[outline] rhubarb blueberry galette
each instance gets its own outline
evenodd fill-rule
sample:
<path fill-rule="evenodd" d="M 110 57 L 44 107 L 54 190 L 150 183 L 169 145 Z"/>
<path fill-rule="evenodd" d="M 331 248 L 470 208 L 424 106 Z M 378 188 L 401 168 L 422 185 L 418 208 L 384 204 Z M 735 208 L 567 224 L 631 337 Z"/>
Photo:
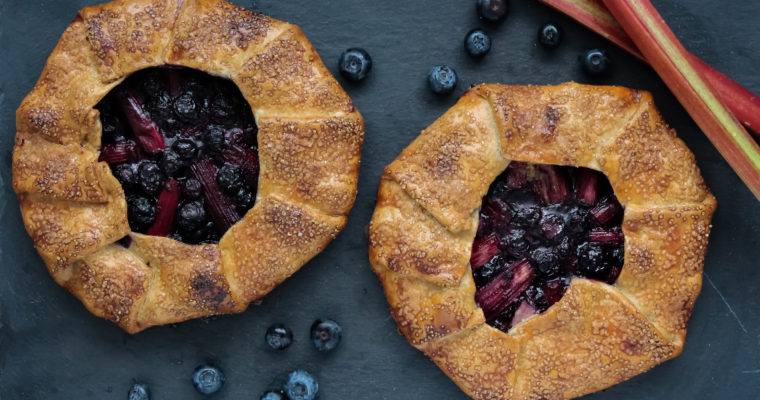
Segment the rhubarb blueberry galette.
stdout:
<path fill-rule="evenodd" d="M 431 125 L 384 170 L 370 231 L 370 262 L 383 284 L 393 317 L 410 343 L 426 354 L 467 393 L 477 399 L 556 399 L 580 396 L 619 383 L 681 353 L 692 308 L 701 288 L 703 264 L 715 201 L 701 177 L 692 154 L 660 117 L 649 93 L 618 87 L 589 86 L 570 83 L 554 86 L 479 85 L 469 90 L 449 111 Z"/>
<path fill-rule="evenodd" d="M 323 249 L 342 228 L 355 198 L 359 161 L 364 130 L 362 118 L 298 27 L 247 11 L 220 0 L 124 0 L 82 9 L 63 34 L 34 88 L 17 110 L 17 132 L 13 160 L 13 185 L 19 200 L 25 226 L 53 278 L 80 299 L 91 312 L 112 321 L 131 333 L 153 326 L 197 317 L 243 311 L 251 301 L 258 300 Z"/>

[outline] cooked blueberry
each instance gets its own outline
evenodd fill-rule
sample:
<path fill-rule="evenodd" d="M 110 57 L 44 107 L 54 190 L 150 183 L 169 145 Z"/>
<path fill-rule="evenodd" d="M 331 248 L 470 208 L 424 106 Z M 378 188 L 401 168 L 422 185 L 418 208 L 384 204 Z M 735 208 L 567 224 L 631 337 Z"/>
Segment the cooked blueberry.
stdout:
<path fill-rule="evenodd" d="M 479 16 L 491 21 L 498 21 L 506 17 L 509 9 L 509 0 L 476 0 L 476 6 Z"/>
<path fill-rule="evenodd" d="M 544 247 L 537 247 L 530 254 L 531 264 L 537 267 L 537 270 L 544 276 L 549 278 L 557 276 L 560 271 L 560 258 L 558 253 L 554 248 Z"/>
<path fill-rule="evenodd" d="M 244 182 L 243 171 L 241 167 L 237 164 L 225 163 L 217 172 L 217 182 L 221 188 L 229 193 L 237 193 L 242 187 Z"/>
<path fill-rule="evenodd" d="M 195 141 L 191 139 L 187 138 L 180 138 L 175 141 L 172 145 L 172 149 L 181 159 L 186 160 L 191 160 L 195 158 L 197 154 L 197 145 Z"/>
<path fill-rule="evenodd" d="M 129 223 L 133 230 L 140 230 L 149 226 L 155 221 L 155 208 L 153 202 L 146 198 L 141 196 L 135 196 L 128 199 L 128 217 Z"/>
<path fill-rule="evenodd" d="M 137 187 L 137 178 L 136 169 L 133 164 L 120 164 L 115 166 L 113 172 L 115 177 L 121 184 L 124 190 L 128 190 L 133 189 Z"/>
<path fill-rule="evenodd" d="M 522 258 L 530 249 L 530 244 L 527 239 L 527 233 L 524 229 L 514 228 L 506 231 L 502 236 L 500 242 L 500 247 L 505 250 L 508 254 L 514 258 Z"/>
<path fill-rule="evenodd" d="M 128 400 L 150 400 L 150 392 L 148 386 L 145 384 L 139 383 L 135 383 L 130 389 L 128 393 Z"/>
<path fill-rule="evenodd" d="M 197 201 L 194 201 L 183 204 L 179 209 L 177 215 L 177 224 L 180 229 L 185 232 L 193 232 L 204 225 L 207 220 L 207 215 L 203 204 Z"/>
<path fill-rule="evenodd" d="M 491 45 L 491 37 L 481 29 L 473 29 L 466 36 L 464 43 L 466 51 L 473 57 L 481 57 L 486 55 L 490 51 Z"/>
<path fill-rule="evenodd" d="M 240 211 L 246 211 L 252 207 L 254 203 L 255 199 L 253 193 L 245 187 L 241 187 L 235 195 L 233 200 Z"/>
<path fill-rule="evenodd" d="M 217 152 L 223 148 L 225 144 L 225 132 L 223 128 L 219 126 L 215 125 L 210 125 L 207 129 L 204 136 L 204 143 L 205 147 L 204 150 L 211 152 Z"/>
<path fill-rule="evenodd" d="M 602 276 L 607 270 L 609 266 L 605 257 L 604 250 L 601 245 L 585 242 L 578 247 L 577 254 L 580 271 L 587 276 L 593 278 Z"/>
<path fill-rule="evenodd" d="M 183 198 L 190 200 L 197 199 L 202 195 L 202 187 L 201 183 L 197 180 L 193 178 L 187 178 L 184 182 L 182 186 L 182 194 Z"/>
<path fill-rule="evenodd" d="M 596 76 L 606 73 L 610 67 L 610 61 L 606 52 L 598 49 L 591 49 L 582 54 L 581 61 L 583 68 L 589 75 Z"/>
<path fill-rule="evenodd" d="M 311 328 L 311 338 L 316 349 L 323 352 L 332 350 L 337 347 L 341 340 L 342 336 L 342 327 L 336 322 L 329 319 L 318 319 L 313 324 Z"/>
<path fill-rule="evenodd" d="M 266 391 L 260 398 L 260 400 L 284 400 L 284 399 L 281 393 L 273 391 Z"/>
<path fill-rule="evenodd" d="M 453 68 L 445 65 L 439 65 L 434 67 L 429 71 L 428 78 L 428 83 L 431 90 L 437 94 L 446 94 L 452 92 L 456 87 L 458 80 L 456 72 Z"/>
<path fill-rule="evenodd" d="M 162 190 L 165 179 L 165 176 L 157 164 L 151 161 L 144 161 L 138 166 L 137 173 L 138 179 L 141 190 L 146 194 L 155 196 Z"/>
<path fill-rule="evenodd" d="M 165 91 L 156 94 L 147 105 L 152 119 L 159 122 L 167 122 L 171 125 L 177 121 L 173 118 L 172 111 L 172 97 Z"/>
<path fill-rule="evenodd" d="M 177 117 L 181 120 L 185 122 L 195 122 L 198 118 L 198 111 L 194 97 L 191 93 L 184 93 L 174 100 L 174 111 Z"/>
<path fill-rule="evenodd" d="M 281 350 L 289 347 L 292 342 L 293 338 L 292 331 L 283 324 L 274 324 L 267 329 L 265 337 L 266 343 L 273 349 L 277 350 Z"/>
<path fill-rule="evenodd" d="M 209 365 L 201 365 L 193 372 L 192 381 L 195 389 L 202 394 L 211 394 L 219 391 L 222 387 L 226 379 L 222 371 L 217 367 Z"/>
<path fill-rule="evenodd" d="M 161 168 L 167 176 L 174 176 L 181 170 L 187 166 L 186 161 L 181 158 L 176 152 L 168 151 L 164 153 L 161 162 Z"/>
<path fill-rule="evenodd" d="M 215 95 L 211 101 L 209 109 L 210 110 L 210 114 L 213 120 L 219 123 L 226 123 L 235 113 L 234 104 L 225 94 L 219 93 Z"/>
<path fill-rule="evenodd" d="M 296 370 L 289 374 L 285 387 L 285 392 L 289 400 L 311 400 L 315 399 L 318 391 L 318 383 L 308 372 L 301 370 Z"/>
<path fill-rule="evenodd" d="M 342 76 L 353 81 L 359 81 L 364 79 L 370 71 L 372 66 L 372 61 L 370 56 L 364 49 L 358 48 L 350 48 L 341 54 L 339 62 L 339 70 Z"/>
<path fill-rule="evenodd" d="M 541 27 L 538 34 L 539 41 L 544 47 L 548 48 L 552 48 L 556 47 L 560 44 L 562 37 L 562 33 L 559 26 L 553 23 L 548 23 Z"/>

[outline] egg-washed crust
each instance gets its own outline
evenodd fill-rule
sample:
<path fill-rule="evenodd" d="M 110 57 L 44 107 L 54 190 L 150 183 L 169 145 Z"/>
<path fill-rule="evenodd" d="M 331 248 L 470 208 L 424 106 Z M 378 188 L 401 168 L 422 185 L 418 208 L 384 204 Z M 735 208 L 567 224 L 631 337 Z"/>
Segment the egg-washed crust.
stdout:
<path fill-rule="evenodd" d="M 341 87 L 324 66 L 318 54 L 297 26 L 254 13 L 220 0 L 119 0 L 82 9 L 62 35 L 36 85 L 17 110 L 17 133 L 13 159 L 13 187 L 18 196 L 25 226 L 54 279 L 78 297 L 93 314 L 113 321 L 131 334 L 154 325 L 178 322 L 192 318 L 243 311 L 249 303 L 265 295 L 323 249 L 343 227 L 356 195 L 359 162 L 364 132 L 363 119 Z M 261 167 L 256 203 L 243 219 L 225 234 L 218 245 L 188 245 L 170 239 L 130 233 L 124 192 L 107 164 L 98 160 L 102 129 L 95 104 L 134 71 L 164 64 L 181 65 L 233 80 L 248 101 L 259 126 L 259 152 Z M 114 242 L 129 235 L 132 242 L 126 246 Z"/>
<path fill-rule="evenodd" d="M 377 205 L 369 229 L 369 259 L 385 290 L 393 317 L 410 343 L 426 354 L 469 395 L 476 399 L 565 399 L 591 393 L 627 379 L 681 353 L 692 308 L 701 288 L 702 270 L 712 215 L 717 205 L 699 173 L 693 155 L 659 116 L 650 93 L 624 88 L 565 83 L 555 86 L 478 85 L 465 93 L 458 103 L 430 126 L 387 167 L 380 184 Z M 505 333 L 486 324 L 482 311 L 474 302 L 475 286 L 469 263 L 482 197 L 511 160 L 592 168 L 606 174 L 625 210 L 622 226 L 625 237 L 625 260 L 621 275 L 614 285 L 583 279 L 574 279 L 562 299 L 543 313 L 523 321 Z"/>

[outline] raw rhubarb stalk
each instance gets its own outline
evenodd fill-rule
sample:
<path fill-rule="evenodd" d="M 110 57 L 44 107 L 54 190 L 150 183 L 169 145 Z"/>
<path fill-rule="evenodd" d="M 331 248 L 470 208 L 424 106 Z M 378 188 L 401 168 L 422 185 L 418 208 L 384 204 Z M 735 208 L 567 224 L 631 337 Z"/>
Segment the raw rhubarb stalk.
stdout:
<path fill-rule="evenodd" d="M 566 14 L 588 28 L 604 37 L 644 62 L 648 62 L 623 28 L 600 0 L 539 0 L 544 3 Z M 691 53 L 685 52 L 686 57 L 694 63 L 694 67 L 715 90 L 717 96 L 724 105 L 728 107 L 743 125 L 760 135 L 760 98 L 707 64 Z"/>
<path fill-rule="evenodd" d="M 495 233 L 490 234 L 490 235 L 476 239 L 473 243 L 471 258 L 470 262 L 472 269 L 477 269 L 488 262 L 499 253 L 499 240 Z"/>
<path fill-rule="evenodd" d="M 137 160 L 137 152 L 133 142 L 121 142 L 123 143 L 108 144 L 104 144 L 101 149 L 101 152 L 99 157 L 99 161 L 103 161 L 109 164 L 116 164 Z"/>
<path fill-rule="evenodd" d="M 520 260 L 510 265 L 506 268 L 490 282 L 476 291 L 475 296 L 476 303 L 483 309 L 486 319 L 490 321 L 496 318 L 506 307 L 520 296 L 529 286 L 534 278 L 535 274 L 532 268 L 528 262 L 524 260 Z"/>
<path fill-rule="evenodd" d="M 731 113 L 721 102 L 699 72 L 697 67 L 681 44 L 648 0 L 604 0 L 604 4 L 625 30 L 655 70 L 676 96 L 702 130 L 756 197 L 760 200 L 760 147 Z"/>
<path fill-rule="evenodd" d="M 144 110 L 141 102 L 132 90 L 127 89 L 122 91 L 119 100 L 122 110 L 127 119 L 132 130 L 141 148 L 150 154 L 155 154 L 165 149 L 165 145 L 163 137 L 159 132 L 157 126 L 148 116 Z"/>
<path fill-rule="evenodd" d="M 210 160 L 201 160 L 190 167 L 191 173 L 202 185 L 205 199 L 209 207 L 209 211 L 217 230 L 221 233 L 225 232 L 241 218 L 236 210 L 235 206 L 229 198 L 223 194 L 216 181 L 216 176 L 217 168 Z"/>
<path fill-rule="evenodd" d="M 147 234 L 157 236 L 167 236 L 171 231 L 175 214 L 179 200 L 179 187 L 177 181 L 173 179 L 169 179 L 166 183 L 158 198 L 156 212 L 156 218 L 153 225 L 148 229 Z"/>
<path fill-rule="evenodd" d="M 576 191 L 576 199 L 582 204 L 590 206 L 595 204 L 597 200 L 597 185 L 599 174 L 595 171 L 585 168 L 579 168 L 577 172 L 575 185 Z"/>

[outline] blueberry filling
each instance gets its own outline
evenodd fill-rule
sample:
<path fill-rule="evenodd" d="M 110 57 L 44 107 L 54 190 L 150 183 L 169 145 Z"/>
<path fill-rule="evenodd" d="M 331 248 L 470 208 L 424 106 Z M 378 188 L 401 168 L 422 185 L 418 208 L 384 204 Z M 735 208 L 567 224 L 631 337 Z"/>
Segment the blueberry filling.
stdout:
<path fill-rule="evenodd" d="M 99 160 L 108 163 L 126 193 L 129 225 L 133 231 L 158 236 L 165 236 L 191 244 L 218 242 L 219 238 L 253 206 L 258 182 L 259 166 L 257 147 L 257 127 L 250 107 L 233 82 L 192 69 L 173 66 L 148 68 L 133 74 L 108 94 L 96 107 L 100 112 L 102 128 L 102 144 Z"/>
<path fill-rule="evenodd" d="M 475 300 L 482 309 L 489 324 L 505 332 L 522 320 L 545 311 L 560 299 L 574 277 L 593 279 L 612 284 L 618 279 L 624 261 L 624 237 L 621 227 L 624 209 L 616 198 L 607 178 L 597 171 L 581 168 L 512 162 L 490 187 L 480 210 L 478 230 L 473 245 L 470 261 L 476 286 Z"/>

